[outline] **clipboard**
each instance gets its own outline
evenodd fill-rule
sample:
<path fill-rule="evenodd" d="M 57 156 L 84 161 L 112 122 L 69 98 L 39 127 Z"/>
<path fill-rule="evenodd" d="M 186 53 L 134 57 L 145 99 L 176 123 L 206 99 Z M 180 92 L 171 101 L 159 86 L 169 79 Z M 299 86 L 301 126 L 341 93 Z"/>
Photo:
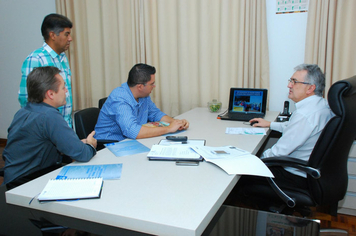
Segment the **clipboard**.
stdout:
<path fill-rule="evenodd" d="M 203 161 L 203 157 L 195 152 L 190 146 L 205 146 L 206 140 L 200 139 L 189 139 L 183 142 L 178 142 L 165 139 L 162 139 L 158 145 L 153 145 L 151 150 L 147 156 L 149 160 L 170 161 L 185 161 L 199 162 Z"/>

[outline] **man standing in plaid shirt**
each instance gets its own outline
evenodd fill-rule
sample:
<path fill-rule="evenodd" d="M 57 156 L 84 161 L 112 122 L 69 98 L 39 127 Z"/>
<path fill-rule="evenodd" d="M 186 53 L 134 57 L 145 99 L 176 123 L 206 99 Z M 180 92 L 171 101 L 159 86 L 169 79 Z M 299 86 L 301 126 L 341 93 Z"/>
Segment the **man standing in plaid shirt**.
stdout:
<path fill-rule="evenodd" d="M 66 54 L 64 53 L 69 47 L 70 43 L 72 40 L 71 34 L 72 22 L 67 17 L 57 14 L 49 14 L 44 19 L 41 28 L 41 32 L 45 42 L 42 47 L 32 52 L 24 61 L 21 69 L 22 73 L 18 99 L 22 108 L 27 104 L 27 92 L 26 83 L 28 74 L 36 67 L 52 66 L 56 67 L 61 71 L 60 75 L 62 76 L 68 90 L 66 97 L 66 105 L 58 108 L 62 114 L 69 127 L 72 127 L 72 99 L 71 76 L 71 72 Z"/>

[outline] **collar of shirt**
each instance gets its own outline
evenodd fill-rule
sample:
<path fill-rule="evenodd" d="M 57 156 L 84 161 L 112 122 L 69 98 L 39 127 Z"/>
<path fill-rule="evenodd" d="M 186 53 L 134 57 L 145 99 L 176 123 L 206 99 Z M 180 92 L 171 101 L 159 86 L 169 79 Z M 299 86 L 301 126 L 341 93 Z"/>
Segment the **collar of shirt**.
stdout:
<path fill-rule="evenodd" d="M 65 56 L 65 53 L 63 52 L 59 55 L 45 42 L 44 41 L 43 47 L 49 54 L 52 58 L 54 58 L 58 57 L 60 62 L 62 62 Z"/>
<path fill-rule="evenodd" d="M 143 103 L 143 98 L 139 98 L 139 101 L 137 102 L 132 93 L 127 83 L 128 82 L 126 82 L 122 84 L 122 88 L 130 95 L 128 96 L 130 99 L 128 101 L 131 106 L 141 107 L 141 106 Z"/>
<path fill-rule="evenodd" d="M 315 103 L 312 101 L 321 100 L 317 98 L 322 98 L 316 95 L 311 95 L 313 96 L 310 96 L 302 100 L 295 104 L 296 108 L 297 109 L 301 109 L 299 108 L 306 106 L 304 105 L 311 103 L 311 102 Z"/>
<path fill-rule="evenodd" d="M 49 108 L 52 108 L 58 111 L 58 109 L 44 102 L 38 103 L 34 103 L 28 102 L 26 106 L 31 107 L 33 109 L 35 109 L 45 106 Z"/>

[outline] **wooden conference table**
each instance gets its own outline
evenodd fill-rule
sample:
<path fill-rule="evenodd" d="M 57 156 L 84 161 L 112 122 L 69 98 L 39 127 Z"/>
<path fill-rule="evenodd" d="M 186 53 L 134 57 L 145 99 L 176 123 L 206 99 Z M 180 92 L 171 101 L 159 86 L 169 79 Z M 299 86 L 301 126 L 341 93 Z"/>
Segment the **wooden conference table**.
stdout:
<path fill-rule="evenodd" d="M 41 192 L 49 179 L 56 177 L 60 169 L 54 171 L 9 191 L 5 194 L 7 203 L 27 208 L 84 220 L 110 226 L 115 228 L 157 235 L 201 235 L 223 203 L 226 198 L 239 179 L 238 175 L 229 175 L 221 169 L 212 164 L 203 162 L 196 166 L 177 166 L 175 162 L 165 161 L 148 161 L 146 152 L 129 156 L 117 157 L 107 149 L 103 149 L 87 163 L 74 163 L 70 165 L 86 165 L 123 163 L 121 179 L 117 180 L 105 180 L 100 199 L 39 203 L 35 198 L 30 205 L 31 199 Z M 190 139 L 206 139 L 206 146 L 221 146 L 232 145 L 248 151 L 252 153 L 256 153 L 268 136 L 269 129 L 266 135 L 234 135 L 225 133 L 226 127 L 251 127 L 242 122 L 217 120 L 217 113 L 210 113 L 207 108 L 196 108 L 176 117 L 180 119 L 187 119 L 190 123 L 190 128 L 179 135 L 186 135 Z M 166 137 L 162 136 L 153 138 L 138 140 L 143 144 L 150 147 Z M 279 112 L 268 112 L 265 119 L 274 121 Z M 51 215 L 46 215 L 46 219 L 51 221 Z M 88 228 L 82 228 L 85 232 Z"/>

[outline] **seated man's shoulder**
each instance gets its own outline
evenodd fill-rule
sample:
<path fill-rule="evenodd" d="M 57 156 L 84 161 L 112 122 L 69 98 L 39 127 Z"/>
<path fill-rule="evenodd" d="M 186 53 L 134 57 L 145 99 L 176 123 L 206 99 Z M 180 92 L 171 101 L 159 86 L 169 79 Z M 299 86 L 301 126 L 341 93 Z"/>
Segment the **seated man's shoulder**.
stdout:
<path fill-rule="evenodd" d="M 114 89 L 108 97 L 107 101 L 110 103 L 117 102 L 125 102 L 129 100 L 132 96 L 132 94 L 128 91 L 125 89 L 121 87 L 118 87 Z"/>
<path fill-rule="evenodd" d="M 46 119 L 54 121 L 54 120 L 63 119 L 63 117 L 61 113 L 55 108 L 49 105 L 43 104 L 44 103 L 34 104 L 28 103 L 28 104 L 24 109 L 23 113 L 31 113 L 31 116 L 41 118 L 39 117 L 43 117 L 40 119 L 44 120 Z"/>

